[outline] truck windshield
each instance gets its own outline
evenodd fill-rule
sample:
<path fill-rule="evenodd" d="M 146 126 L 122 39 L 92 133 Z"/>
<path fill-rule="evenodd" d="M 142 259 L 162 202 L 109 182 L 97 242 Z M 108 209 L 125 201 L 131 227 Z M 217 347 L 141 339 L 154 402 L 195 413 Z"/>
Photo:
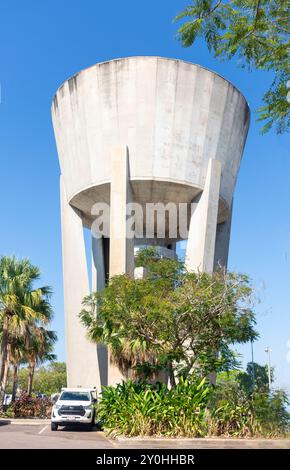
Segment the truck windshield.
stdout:
<path fill-rule="evenodd" d="M 90 394 L 85 392 L 75 392 L 65 391 L 61 394 L 60 399 L 60 400 L 75 401 L 90 401 Z"/>

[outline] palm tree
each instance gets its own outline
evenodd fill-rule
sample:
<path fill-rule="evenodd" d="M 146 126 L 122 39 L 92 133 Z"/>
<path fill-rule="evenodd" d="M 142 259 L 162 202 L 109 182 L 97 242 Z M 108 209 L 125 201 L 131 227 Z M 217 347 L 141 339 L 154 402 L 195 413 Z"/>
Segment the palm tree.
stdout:
<path fill-rule="evenodd" d="M 11 401 L 14 402 L 16 398 L 17 389 L 18 387 L 18 383 L 19 369 L 21 362 L 24 362 L 24 355 L 25 353 L 24 342 L 23 338 L 19 338 L 15 337 L 13 341 L 11 342 L 10 347 L 9 361 L 11 366 L 12 366 L 12 397 Z"/>
<path fill-rule="evenodd" d="M 42 362 L 55 360 L 56 356 L 52 353 L 55 341 L 58 339 L 54 331 L 48 330 L 42 326 L 38 326 L 32 323 L 27 325 L 27 332 L 25 340 L 25 356 L 28 364 L 28 368 L 29 372 L 28 379 L 27 391 L 28 395 L 31 395 L 35 369 L 38 364 Z"/>
<path fill-rule="evenodd" d="M 9 356 L 11 352 L 11 344 L 18 338 L 22 338 L 27 328 L 27 324 L 39 321 L 45 324 L 49 322 L 52 316 L 52 311 L 48 300 L 52 290 L 48 286 L 33 289 L 34 282 L 39 279 L 40 275 L 39 269 L 31 264 L 28 259 L 17 260 L 14 256 L 9 257 L 3 256 L 0 260 L 0 326 L 2 331 L 0 353 L 0 407 L 2 406 L 6 385 L 9 366 Z"/>

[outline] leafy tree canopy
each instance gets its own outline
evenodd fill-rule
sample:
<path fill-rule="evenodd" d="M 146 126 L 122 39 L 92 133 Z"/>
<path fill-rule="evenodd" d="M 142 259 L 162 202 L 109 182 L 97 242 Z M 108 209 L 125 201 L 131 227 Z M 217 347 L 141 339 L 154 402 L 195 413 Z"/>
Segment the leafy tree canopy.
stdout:
<path fill-rule="evenodd" d="M 161 370 L 168 372 L 173 386 L 177 375 L 187 375 L 197 370 L 203 375 L 214 371 L 229 369 L 237 366 L 237 358 L 229 346 L 236 342 L 244 343 L 258 336 L 254 329 L 255 320 L 251 305 L 252 290 L 248 277 L 240 274 L 220 272 L 211 275 L 204 273 L 190 273 L 186 271 L 184 265 L 177 260 L 161 259 L 155 254 L 144 252 L 139 255 L 145 268 L 146 276 L 142 279 L 133 279 L 125 275 L 113 277 L 107 287 L 101 292 L 92 294 L 85 298 L 80 316 L 83 323 L 87 328 L 91 341 L 103 343 L 109 346 L 114 360 L 124 373 L 133 368 L 137 375 L 148 374 Z"/>
<path fill-rule="evenodd" d="M 217 376 L 217 384 L 221 384 L 225 386 L 226 383 L 230 384 L 231 383 L 236 382 L 243 391 L 249 396 L 255 391 L 262 392 L 269 392 L 268 377 L 268 369 L 267 365 L 261 365 L 255 362 L 249 362 L 246 367 L 246 371 L 234 370 L 219 373 Z M 271 383 L 274 379 L 274 371 L 272 367 L 271 372 Z"/>
<path fill-rule="evenodd" d="M 274 125 L 278 134 L 290 130 L 290 104 L 287 100 L 287 83 L 290 78 L 289 55 L 290 9 L 289 0 L 193 0 L 174 20 L 185 20 L 178 32 L 178 36 L 184 47 L 190 47 L 198 37 L 204 38 L 210 51 L 214 52 L 215 57 L 226 59 L 238 58 L 238 63 L 243 67 L 274 72 L 274 79 L 269 90 L 263 96 L 264 105 L 259 108 L 259 120 L 266 122 L 261 132 L 267 132 Z"/>

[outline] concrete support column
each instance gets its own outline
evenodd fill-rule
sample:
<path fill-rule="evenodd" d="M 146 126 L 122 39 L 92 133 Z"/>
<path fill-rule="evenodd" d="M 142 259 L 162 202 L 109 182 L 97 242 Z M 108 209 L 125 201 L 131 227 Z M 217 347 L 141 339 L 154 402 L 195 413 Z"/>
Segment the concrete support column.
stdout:
<path fill-rule="evenodd" d="M 218 215 L 219 196 L 221 173 L 221 163 L 214 159 L 210 159 L 208 165 L 206 179 L 204 189 L 201 195 L 194 211 L 191 216 L 186 255 L 186 265 L 188 270 L 193 271 L 213 272 L 214 264 L 215 245 Z"/>
<path fill-rule="evenodd" d="M 86 334 L 86 329 L 81 323 L 78 315 L 82 307 L 82 301 L 84 297 L 89 294 L 89 283 L 86 256 L 81 215 L 77 210 L 72 208 L 68 203 L 63 178 L 61 177 L 60 183 L 61 205 L 62 243 L 63 273 L 66 338 L 67 368 L 68 386 L 73 387 L 81 386 L 84 387 L 92 387 L 97 386 L 99 379 L 99 374 L 96 350 L 96 346 L 87 339 Z"/>
<path fill-rule="evenodd" d="M 231 223 L 232 217 L 233 201 L 232 201 L 230 209 L 229 217 L 224 223 L 218 224 L 217 228 L 216 237 L 215 250 L 214 269 L 222 268 L 226 268 L 228 261 L 229 245 L 230 241 Z"/>
<path fill-rule="evenodd" d="M 105 278 L 106 280 L 105 267 L 104 240 L 103 238 L 97 238 L 92 235 L 92 291 L 97 292 L 101 291 L 105 286 Z M 99 369 L 99 382 L 97 385 L 97 393 L 100 394 L 103 386 L 108 386 L 108 351 L 106 346 L 102 344 L 97 344 L 97 358 Z"/>
<path fill-rule="evenodd" d="M 126 222 L 127 218 L 127 203 L 132 202 L 132 192 L 129 179 L 130 177 L 129 170 L 128 147 L 123 145 L 113 148 L 111 158 L 111 178 L 110 201 L 110 248 L 109 273 L 110 277 L 115 275 L 128 274 L 134 277 L 134 239 L 128 239 L 127 234 L 127 226 Z M 118 367 L 112 364 L 109 356 L 108 363 L 108 385 L 115 385 L 125 379 Z"/>
<path fill-rule="evenodd" d="M 92 235 L 92 292 L 96 291 L 98 292 L 105 287 L 105 280 L 106 276 L 105 271 L 105 261 L 104 257 L 103 238 L 97 238 Z"/>
<path fill-rule="evenodd" d="M 110 276 L 118 275 L 126 273 L 132 276 L 134 275 L 134 239 L 128 239 L 127 235 L 126 212 L 127 203 L 132 202 L 132 192 L 130 183 L 128 151 L 127 146 L 118 146 L 112 149 L 111 164 L 111 178 L 110 201 L 110 268 L 109 272 Z"/>

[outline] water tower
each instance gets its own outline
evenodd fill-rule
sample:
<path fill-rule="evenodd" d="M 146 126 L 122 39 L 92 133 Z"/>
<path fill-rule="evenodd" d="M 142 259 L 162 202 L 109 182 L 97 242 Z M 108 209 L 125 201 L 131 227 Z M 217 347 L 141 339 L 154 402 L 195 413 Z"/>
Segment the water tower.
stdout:
<path fill-rule="evenodd" d="M 110 205 L 109 235 L 101 238 L 92 237 L 92 288 L 97 291 L 103 288 L 108 277 L 117 274 L 134 272 L 134 246 L 157 245 L 166 256 L 174 255 L 176 241 L 181 239 L 180 234 L 173 236 L 169 233 L 168 218 L 163 236 L 157 236 L 146 238 L 146 219 L 139 221 L 144 230 L 143 238 L 133 239 L 127 237 L 126 208 L 130 203 L 138 203 L 143 209 L 149 204 L 185 204 L 192 208 L 188 218 L 188 238 L 186 260 L 189 269 L 212 272 L 218 264 L 226 266 L 227 262 L 234 189 L 249 125 L 249 108 L 243 95 L 229 82 L 217 74 L 200 66 L 179 60 L 156 57 L 130 57 L 96 64 L 70 78 L 58 90 L 52 103 L 52 117 L 61 170 L 61 204 L 63 267 L 68 379 L 68 386 L 97 386 L 116 383 L 121 375 L 108 361 L 105 349 L 89 342 L 78 317 L 83 297 L 90 292 L 83 227 L 91 228 L 95 216 L 92 207 L 101 202 Z"/>

